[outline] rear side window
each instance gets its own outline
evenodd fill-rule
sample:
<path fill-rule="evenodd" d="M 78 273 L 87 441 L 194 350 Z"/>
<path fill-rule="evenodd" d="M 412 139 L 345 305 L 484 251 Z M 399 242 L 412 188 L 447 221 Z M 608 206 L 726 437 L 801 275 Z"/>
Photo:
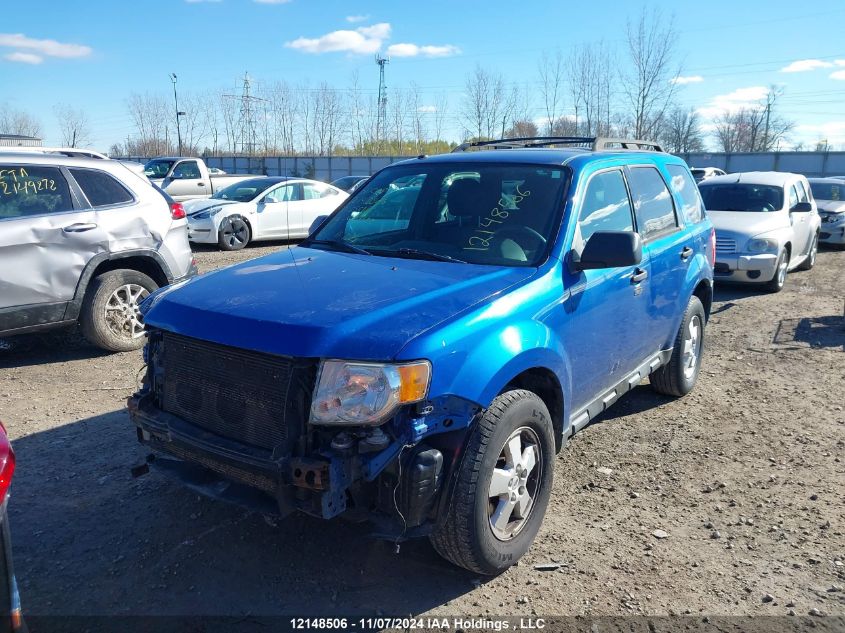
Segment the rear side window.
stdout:
<path fill-rule="evenodd" d="M 663 179 L 656 168 L 648 167 L 632 167 L 629 172 L 629 180 L 639 232 L 644 240 L 646 240 L 676 228 L 677 224 L 671 195 Z"/>
<path fill-rule="evenodd" d="M 633 231 L 633 215 L 624 180 L 621 171 L 615 170 L 599 173 L 591 178 L 585 191 L 579 216 L 579 226 L 581 245 L 585 244 L 590 237 L 597 231 Z"/>
<path fill-rule="evenodd" d="M 92 206 L 97 207 L 126 203 L 134 200 L 133 196 L 125 187 L 109 174 L 100 171 L 84 169 L 69 169 L 71 173 Z"/>
<path fill-rule="evenodd" d="M 682 202 L 682 207 L 683 215 L 687 223 L 691 224 L 700 222 L 704 219 L 703 204 L 698 187 L 694 180 L 683 166 L 677 165 L 668 165 L 667 169 L 671 177 L 671 185 L 672 191 L 678 195 Z"/>
<path fill-rule="evenodd" d="M 16 166 L 0 166 L 0 219 L 39 215 L 69 211 L 73 209 L 73 203 L 67 182 L 58 168 L 32 165 Z"/>

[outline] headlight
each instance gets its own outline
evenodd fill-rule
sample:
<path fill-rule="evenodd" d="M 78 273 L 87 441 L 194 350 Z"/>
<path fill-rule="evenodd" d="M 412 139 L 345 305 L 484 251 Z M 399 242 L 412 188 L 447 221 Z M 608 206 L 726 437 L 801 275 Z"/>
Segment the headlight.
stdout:
<path fill-rule="evenodd" d="M 196 220 L 200 220 L 209 219 L 211 215 L 219 211 L 221 207 L 212 207 L 196 213 L 190 216 L 190 219 Z"/>
<path fill-rule="evenodd" d="M 779 245 L 777 239 L 765 238 L 754 238 L 749 241 L 747 245 L 747 250 L 751 252 L 777 252 Z"/>
<path fill-rule="evenodd" d="M 845 223 L 845 213 L 836 213 L 830 215 L 826 218 L 825 222 L 829 224 L 840 224 Z"/>
<path fill-rule="evenodd" d="M 427 360 L 400 364 L 383 364 L 330 360 L 323 362 L 311 408 L 310 423 L 317 425 L 377 425 L 389 418 L 400 405 L 422 401 L 427 395 L 431 373 L 431 365 Z"/>

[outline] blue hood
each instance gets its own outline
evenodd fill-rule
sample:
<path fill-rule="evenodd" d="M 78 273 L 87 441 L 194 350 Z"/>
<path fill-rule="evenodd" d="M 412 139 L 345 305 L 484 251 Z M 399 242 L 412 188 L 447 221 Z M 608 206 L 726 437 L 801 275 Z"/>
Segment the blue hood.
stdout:
<path fill-rule="evenodd" d="M 535 268 L 508 268 L 349 254 L 297 247 L 194 278 L 172 290 L 165 289 L 153 295 L 143 307 L 147 325 L 212 342 L 279 355 L 370 360 L 392 360 L 412 338 L 514 284 L 533 276 Z"/>

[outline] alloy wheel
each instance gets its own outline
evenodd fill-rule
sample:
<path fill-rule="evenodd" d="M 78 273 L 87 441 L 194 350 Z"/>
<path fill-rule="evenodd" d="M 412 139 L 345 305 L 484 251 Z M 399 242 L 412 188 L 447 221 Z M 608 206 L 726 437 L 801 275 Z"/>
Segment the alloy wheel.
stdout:
<path fill-rule="evenodd" d="M 508 541 L 517 536 L 527 523 L 537 495 L 542 474 L 542 448 L 538 436 L 530 427 L 520 427 L 513 432 L 507 440 L 501 450 L 492 474 L 488 491 L 488 519 L 493 536 L 502 541 Z"/>
<path fill-rule="evenodd" d="M 683 369 L 685 379 L 690 380 L 695 374 L 700 353 L 702 337 L 702 324 L 698 315 L 694 315 L 690 321 L 683 341 L 682 356 Z"/>
<path fill-rule="evenodd" d="M 144 335 L 144 326 L 140 310 L 140 304 L 150 293 L 146 288 L 138 284 L 126 284 L 117 288 L 110 296 L 105 305 L 104 312 L 105 321 L 110 330 L 120 337 L 128 339 L 136 339 Z"/>

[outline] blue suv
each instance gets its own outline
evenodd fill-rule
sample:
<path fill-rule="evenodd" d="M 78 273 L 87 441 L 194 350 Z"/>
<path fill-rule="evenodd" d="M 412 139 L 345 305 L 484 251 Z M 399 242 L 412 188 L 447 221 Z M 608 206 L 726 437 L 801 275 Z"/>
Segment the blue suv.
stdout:
<path fill-rule="evenodd" d="M 380 170 L 328 218 L 318 218 L 309 238 L 296 247 L 208 274 L 158 291 L 142 305 L 148 333 L 146 379 L 128 406 L 140 442 L 151 450 L 136 475 L 152 466 L 175 475 L 196 491 L 278 515 L 299 511 L 327 519 L 339 516 L 373 521 L 377 533 L 394 540 L 427 535 L 440 555 L 481 575 L 500 573 L 525 554 L 540 527 L 552 488 L 554 457 L 570 437 L 646 378 L 657 392 L 681 397 L 693 388 L 700 369 L 704 333 L 712 298 L 714 234 L 691 173 L 683 161 L 646 142 L 577 138 L 525 139 L 472 143 L 450 154 L 409 159 Z"/>

